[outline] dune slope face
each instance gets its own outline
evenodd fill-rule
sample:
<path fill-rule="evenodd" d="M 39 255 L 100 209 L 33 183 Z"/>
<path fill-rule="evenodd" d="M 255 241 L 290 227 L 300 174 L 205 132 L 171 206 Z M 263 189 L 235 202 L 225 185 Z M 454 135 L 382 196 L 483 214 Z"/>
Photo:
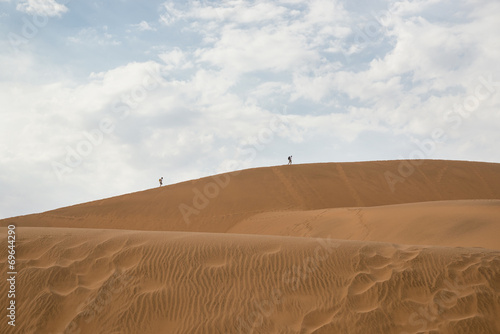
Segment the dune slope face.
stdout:
<path fill-rule="evenodd" d="M 354 207 L 366 207 L 432 201 L 489 199 L 500 199 L 500 164 L 451 161 L 416 161 L 412 163 L 396 161 L 309 164 L 252 169 L 205 178 L 64 208 L 37 215 L 30 215 L 9 220 L 24 226 L 35 226 L 101 228 L 143 230 L 225 232 L 241 220 L 263 212 Z M 5 227 L 6 222 L 0 222 Z"/>
<path fill-rule="evenodd" d="M 383 162 L 283 166 L 249 170 L 206 178 L 33 215 L 0 221 L 1 229 L 0 247 L 7 249 L 6 225 L 17 225 L 16 328 L 9 326 L 6 319 L 0 323 L 1 333 L 435 333 L 500 333 L 500 247 L 497 237 L 500 231 L 500 164 L 439 161 L 419 161 L 412 169 L 395 161 Z M 2 280 L 0 292 L 5 302 L 10 286 Z M 7 273 L 7 260 L 4 255 L 0 260 Z"/>

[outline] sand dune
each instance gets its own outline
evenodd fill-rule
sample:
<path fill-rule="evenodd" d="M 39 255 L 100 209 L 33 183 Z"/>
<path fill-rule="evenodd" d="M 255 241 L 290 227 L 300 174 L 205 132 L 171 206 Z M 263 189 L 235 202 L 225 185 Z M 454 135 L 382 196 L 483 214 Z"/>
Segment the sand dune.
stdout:
<path fill-rule="evenodd" d="M 377 162 L 283 166 L 254 169 L 206 178 L 59 209 L 44 213 L 0 220 L 0 247 L 7 249 L 6 225 L 17 225 L 17 271 L 16 284 L 17 326 L 13 328 L 0 321 L 0 333 L 368 333 L 500 333 L 500 164 L 448 161 L 418 161 L 411 163 L 385 161 Z M 5 280 L 0 285 L 0 294 L 6 297 L 9 288 Z M 0 257 L 2 268 L 7 272 L 7 258 Z"/>
<path fill-rule="evenodd" d="M 500 200 L 463 200 L 459 201 L 440 201 L 360 208 L 339 208 L 314 210 L 270 212 L 258 214 L 239 222 L 226 232 L 231 233 L 258 234 L 306 237 L 320 237 L 331 236 L 338 239 L 375 241 L 415 245 L 432 245 L 462 247 L 481 247 L 500 250 Z"/>
<path fill-rule="evenodd" d="M 500 252 L 481 249 L 402 246 L 392 244 L 325 239 L 182 232 L 150 232 L 38 228 L 21 228 L 18 233 L 24 236 L 20 247 L 27 250 L 20 259 L 19 291 L 25 307 L 19 309 L 19 332 L 62 333 L 159 333 L 374 333 L 418 333 L 432 331 L 449 332 L 499 333 L 500 329 Z M 0 326 L 5 333 L 5 321 Z"/>
<path fill-rule="evenodd" d="M 364 207 L 434 201 L 476 199 L 500 199 L 500 164 L 453 161 L 440 161 L 427 160 L 415 162 L 413 173 L 402 161 L 309 164 L 252 169 L 200 179 L 55 210 L 40 214 L 13 218 L 8 220 L 25 226 L 70 227 L 143 230 L 225 232 L 240 221 L 256 214 L 275 211 L 308 210 L 354 207 Z M 8 222 L 0 221 L 2 227 Z"/>

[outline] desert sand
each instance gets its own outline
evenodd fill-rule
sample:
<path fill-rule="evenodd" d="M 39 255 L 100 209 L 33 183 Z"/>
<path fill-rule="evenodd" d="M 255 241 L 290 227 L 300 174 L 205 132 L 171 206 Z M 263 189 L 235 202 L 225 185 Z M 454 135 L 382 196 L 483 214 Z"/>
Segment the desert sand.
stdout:
<path fill-rule="evenodd" d="M 4 279 L 0 285 L 4 313 L 0 333 L 500 333 L 500 164 L 454 161 L 423 160 L 410 162 L 390 161 L 310 164 L 249 169 L 190 181 L 31 215 L 1 220 L 1 248 L 7 249 L 7 225 L 16 225 L 16 328 L 6 324 L 8 284 Z M 1 256 L 3 272 L 7 275 L 7 257 Z"/>

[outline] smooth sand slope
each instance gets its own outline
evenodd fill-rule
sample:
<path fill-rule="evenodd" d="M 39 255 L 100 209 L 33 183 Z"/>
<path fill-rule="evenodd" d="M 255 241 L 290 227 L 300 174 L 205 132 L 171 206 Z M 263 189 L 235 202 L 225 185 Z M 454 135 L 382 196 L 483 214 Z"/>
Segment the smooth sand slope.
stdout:
<path fill-rule="evenodd" d="M 500 250 L 500 200 L 461 200 L 459 201 L 440 201 L 361 208 L 341 208 L 312 210 L 272 212 L 257 214 L 236 224 L 226 232 L 231 233 L 277 235 L 288 236 L 313 237 L 328 237 L 346 240 L 358 240 L 387 242 L 417 245 L 434 245 L 460 247 L 480 247 Z"/>
<path fill-rule="evenodd" d="M 17 225 L 17 326 L 11 329 L 6 320 L 0 322 L 0 333 L 500 333 L 500 164 L 447 161 L 418 161 L 418 167 L 397 161 L 283 166 L 255 169 L 211 177 L 60 209 L 45 213 L 2 220 L 0 247 L 7 249 L 6 225 Z M 8 287 L 3 280 L 0 290 L 5 306 Z M 0 258 L 1 267 L 7 272 L 6 256 Z"/>
<path fill-rule="evenodd" d="M 55 210 L 40 214 L 15 218 L 8 220 L 24 226 L 71 227 L 143 230 L 226 232 L 237 223 L 256 214 L 276 211 L 307 210 L 353 207 L 367 207 L 420 202 L 454 200 L 500 199 L 500 164 L 452 161 L 437 161 L 428 160 L 414 162 L 418 167 L 406 162 L 394 161 L 310 164 L 252 169 L 195 180 Z M 5 226 L 6 221 L 0 221 L 0 225 Z"/>

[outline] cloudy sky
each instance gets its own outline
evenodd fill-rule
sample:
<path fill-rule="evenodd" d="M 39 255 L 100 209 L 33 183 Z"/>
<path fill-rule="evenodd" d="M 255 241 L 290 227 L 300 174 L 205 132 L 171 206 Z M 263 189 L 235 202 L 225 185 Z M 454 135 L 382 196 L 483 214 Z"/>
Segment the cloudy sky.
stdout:
<path fill-rule="evenodd" d="M 156 187 L 160 176 L 169 184 L 235 169 L 284 164 L 289 154 L 298 163 L 427 158 L 500 162 L 500 65 L 500 2 L 496 0 L 422 0 L 408 1 L 357 0 L 155 1 L 0 0 L 0 218 L 49 210 L 68 205 Z"/>

